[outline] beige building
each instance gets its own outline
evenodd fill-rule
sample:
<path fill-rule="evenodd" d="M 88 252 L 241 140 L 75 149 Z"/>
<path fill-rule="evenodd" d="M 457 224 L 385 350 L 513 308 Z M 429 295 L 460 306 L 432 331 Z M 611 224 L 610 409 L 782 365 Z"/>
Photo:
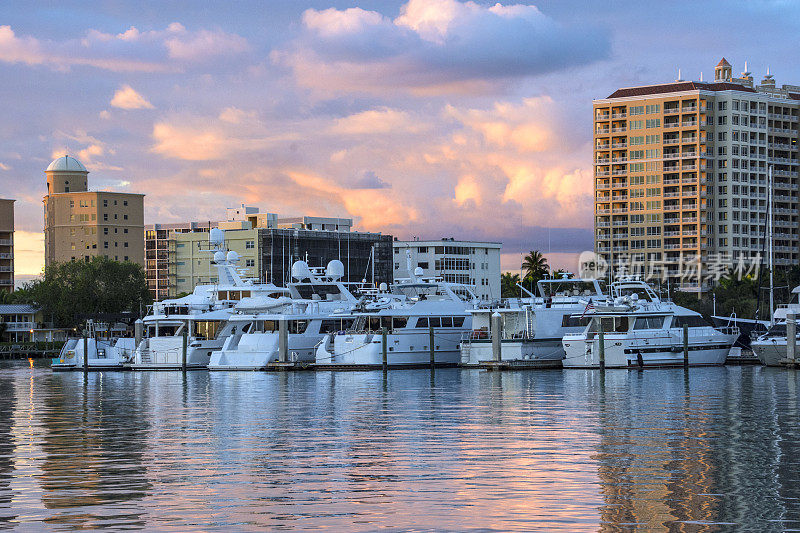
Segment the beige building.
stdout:
<path fill-rule="evenodd" d="M 733 78 L 731 65 L 724 59 L 716 66 L 714 82 L 687 81 L 619 89 L 608 97 L 594 101 L 595 231 L 595 251 L 618 271 L 640 265 L 641 270 L 661 279 L 668 278 L 686 290 L 704 290 L 721 269 L 751 267 L 768 250 L 766 240 L 770 171 L 772 176 L 772 209 L 774 257 L 776 266 L 798 265 L 798 116 L 800 112 L 800 86 L 785 85 L 779 88 L 769 74 L 757 85 L 749 71 Z"/>
<path fill-rule="evenodd" d="M 44 200 L 45 266 L 58 262 L 77 260 L 88 260 L 92 257 L 101 256 L 120 261 L 131 261 L 144 266 L 144 240 L 143 207 L 144 195 L 138 194 L 88 190 L 87 170 L 78 160 L 66 155 L 53 161 L 46 170 L 48 192 Z"/>
<path fill-rule="evenodd" d="M 174 277 L 170 276 L 174 283 L 176 294 L 192 292 L 196 285 L 201 284 L 214 283 L 218 281 L 216 267 L 210 263 L 213 256 L 208 240 L 209 232 L 187 232 L 174 234 L 175 253 L 174 258 Z M 260 270 L 258 241 L 258 229 L 251 228 L 249 222 L 219 222 L 218 227 L 225 230 L 225 250 L 236 252 L 240 256 L 239 265 L 242 270 L 243 277 L 258 280 Z"/>
<path fill-rule="evenodd" d="M 4 199 L 0 199 L 0 291 L 12 292 L 14 288 L 14 200 Z"/>

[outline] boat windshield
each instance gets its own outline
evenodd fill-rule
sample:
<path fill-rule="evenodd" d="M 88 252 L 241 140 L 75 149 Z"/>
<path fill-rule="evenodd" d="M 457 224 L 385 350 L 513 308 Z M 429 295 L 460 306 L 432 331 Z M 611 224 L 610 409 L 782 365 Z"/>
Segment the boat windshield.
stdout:
<path fill-rule="evenodd" d="M 598 292 L 593 281 L 566 279 L 564 280 L 542 280 L 538 282 L 538 286 L 540 295 L 545 298 L 562 297 L 597 296 Z"/>
<path fill-rule="evenodd" d="M 645 287 L 637 286 L 624 286 L 618 288 L 617 293 L 617 297 L 628 297 L 636 294 L 639 300 L 648 302 L 652 301 L 651 293 Z"/>
<path fill-rule="evenodd" d="M 685 325 L 691 328 L 704 327 L 710 327 L 710 326 L 701 315 L 688 315 L 684 316 L 675 316 L 671 328 L 681 328 Z"/>
<path fill-rule="evenodd" d="M 410 283 L 408 284 L 400 284 L 392 286 L 392 293 L 396 295 L 403 296 L 412 301 L 423 300 L 440 300 L 449 298 L 445 292 L 438 284 L 420 283 Z"/>
<path fill-rule="evenodd" d="M 341 289 L 335 284 L 321 284 L 305 283 L 303 284 L 295 284 L 291 287 L 296 290 L 300 298 L 311 300 L 337 300 L 341 299 Z"/>

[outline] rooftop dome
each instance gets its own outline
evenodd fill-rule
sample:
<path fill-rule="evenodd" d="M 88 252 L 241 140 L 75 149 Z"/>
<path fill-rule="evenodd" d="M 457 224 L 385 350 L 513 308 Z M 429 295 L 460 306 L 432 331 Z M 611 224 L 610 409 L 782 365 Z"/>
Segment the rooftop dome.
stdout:
<path fill-rule="evenodd" d="M 46 172 L 51 171 L 87 172 L 87 170 L 79 160 L 67 155 L 65 155 L 52 161 L 46 170 Z"/>

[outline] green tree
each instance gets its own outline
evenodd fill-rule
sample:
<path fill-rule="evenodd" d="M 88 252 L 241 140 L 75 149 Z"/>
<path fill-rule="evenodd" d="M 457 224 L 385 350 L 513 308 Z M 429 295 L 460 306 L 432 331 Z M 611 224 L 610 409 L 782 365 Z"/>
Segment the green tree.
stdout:
<path fill-rule="evenodd" d="M 53 264 L 48 267 L 42 277 L 26 284 L 16 294 L 16 299 L 21 302 L 33 304 L 41 308 L 45 317 L 53 320 L 56 327 L 76 327 L 79 322 L 78 315 L 90 315 L 100 313 L 139 312 L 140 308 L 150 303 L 151 299 L 143 269 L 140 265 L 130 262 L 120 262 L 101 257 L 96 257 L 87 262 L 75 261 Z"/>
<path fill-rule="evenodd" d="M 520 289 L 517 285 L 520 281 L 520 275 L 516 273 L 506 272 L 501 274 L 501 298 L 512 298 L 519 297 L 520 293 Z"/>
<path fill-rule="evenodd" d="M 549 273 L 549 266 L 546 259 L 540 251 L 534 250 L 528 253 L 523 259 L 522 266 L 522 270 L 526 278 L 532 278 L 538 281 L 538 280 L 544 278 Z"/>

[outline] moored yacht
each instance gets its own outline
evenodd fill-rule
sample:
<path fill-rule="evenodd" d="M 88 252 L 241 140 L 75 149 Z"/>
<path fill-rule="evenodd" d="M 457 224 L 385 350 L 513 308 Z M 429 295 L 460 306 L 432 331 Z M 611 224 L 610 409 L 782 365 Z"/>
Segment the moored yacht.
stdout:
<path fill-rule="evenodd" d="M 397 280 L 392 284 L 390 294 L 381 294 L 364 304 L 354 313 L 355 321 L 349 329 L 326 335 L 316 352 L 316 364 L 326 366 L 368 368 L 380 368 L 383 364 L 384 344 L 384 330 L 386 342 L 386 362 L 388 367 L 410 367 L 430 365 L 430 348 L 431 328 L 433 332 L 434 364 L 438 366 L 456 366 L 460 361 L 459 344 L 464 333 L 471 329 L 471 316 L 467 311 L 477 305 L 478 299 L 469 286 L 461 284 L 445 282 L 438 278 L 422 277 L 422 268 L 415 268 L 410 278 Z"/>
<path fill-rule="evenodd" d="M 86 368 L 90 370 L 120 370 L 133 354 L 135 347 L 135 338 L 121 337 L 109 339 L 98 338 L 93 324 L 90 320 L 87 324 L 87 338 L 68 338 L 60 351 L 58 358 L 53 359 L 51 366 L 52 370 L 80 370 Z M 84 361 L 88 355 L 88 360 Z"/>
<path fill-rule="evenodd" d="M 355 319 L 349 313 L 359 302 L 345 282 L 340 281 L 344 274 L 344 267 L 341 261 L 333 260 L 324 268 L 309 268 L 305 261 L 298 261 L 292 265 L 292 276 L 296 281 L 287 285 L 291 303 L 276 311 L 252 309 L 240 304 L 227 323 L 233 330 L 220 349 L 212 353 L 209 370 L 260 370 L 275 362 L 314 363 L 316 347 L 326 334 L 348 329 Z"/>
<path fill-rule="evenodd" d="M 659 366 L 679 366 L 684 364 L 684 326 L 688 326 L 688 366 L 722 365 L 738 335 L 738 328 L 715 328 L 706 323 L 700 314 L 670 302 L 662 302 L 646 283 L 636 280 L 622 280 L 611 285 L 611 304 L 598 306 L 586 315 L 590 317 L 589 323 L 581 333 L 565 335 L 562 341 L 566 355 L 562 363 L 565 368 L 599 368 L 602 351 L 606 368 L 654 367 Z"/>
<path fill-rule="evenodd" d="M 501 361 L 526 360 L 562 360 L 565 354 L 561 341 L 566 333 L 577 333 L 583 330 L 589 319 L 573 316 L 589 307 L 605 303 L 605 297 L 597 280 L 574 278 L 566 274 L 558 278 L 540 280 L 537 284 L 538 296 L 528 292 L 528 298 L 504 300 L 503 305 L 482 307 L 468 311 L 472 316 L 472 329 L 465 337 L 461 344 L 461 365 L 472 366 L 492 359 L 491 317 L 494 312 L 501 314 Z"/>
<path fill-rule="evenodd" d="M 774 310 L 772 323 L 767 332 L 751 342 L 751 348 L 762 364 L 769 366 L 780 366 L 780 361 L 787 358 L 787 317 L 790 313 L 800 318 L 800 285 L 792 290 L 791 300 L 788 304 L 780 305 Z M 799 334 L 796 339 L 800 339 Z"/>
<path fill-rule="evenodd" d="M 271 284 L 262 284 L 243 278 L 238 268 L 239 254 L 224 251 L 224 230 L 212 229 L 209 237 L 218 278 L 216 283 L 196 286 L 191 294 L 181 298 L 167 299 L 153 304 L 151 312 L 143 319 L 144 337 L 136 348 L 130 361 L 131 368 L 139 370 L 179 369 L 183 367 L 185 341 L 185 357 L 187 369 L 206 368 L 214 351 L 220 349 L 234 327 L 227 322 L 237 305 L 244 303 L 259 306 L 264 309 L 276 309 L 290 304 L 289 291 Z"/>

